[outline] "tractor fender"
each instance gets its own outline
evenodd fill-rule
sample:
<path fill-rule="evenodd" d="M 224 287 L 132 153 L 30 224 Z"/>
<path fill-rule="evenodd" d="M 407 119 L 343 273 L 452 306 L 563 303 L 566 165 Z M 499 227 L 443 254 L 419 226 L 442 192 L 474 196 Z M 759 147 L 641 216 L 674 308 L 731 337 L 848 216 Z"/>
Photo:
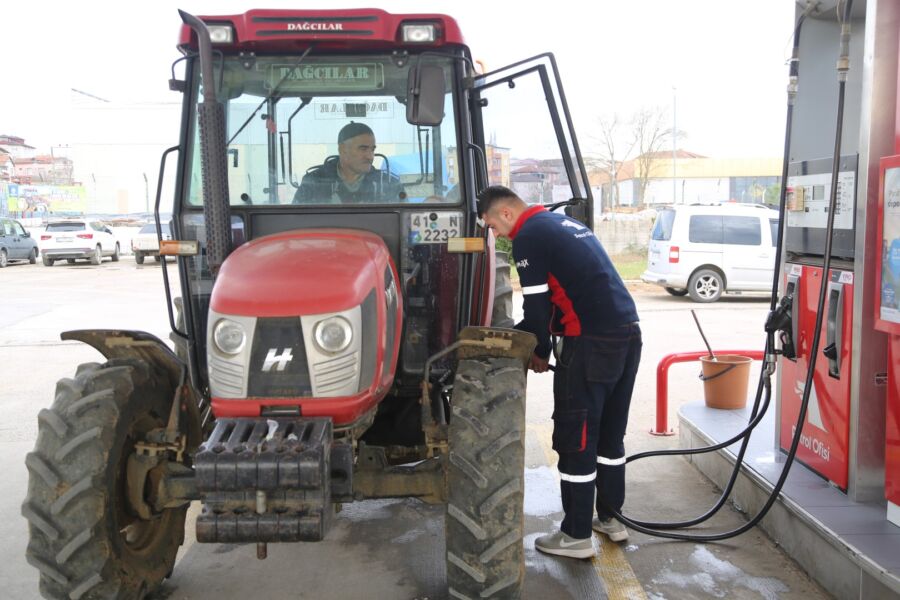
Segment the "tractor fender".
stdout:
<path fill-rule="evenodd" d="M 198 393 L 190 384 L 190 379 L 187 375 L 187 367 L 165 343 L 154 335 L 141 331 L 109 329 L 70 330 L 60 334 L 61 340 L 77 340 L 90 346 L 99 352 L 109 361 L 135 359 L 143 361 L 151 368 L 151 372 L 166 376 L 170 388 L 175 391 L 173 400 L 180 400 L 189 417 L 188 436 L 189 448 L 196 448 L 201 440 L 201 399 Z"/>
<path fill-rule="evenodd" d="M 60 336 L 62 340 L 77 340 L 89 345 L 99 352 L 108 360 L 131 358 L 141 359 L 154 367 L 167 374 L 173 387 L 177 387 L 181 383 L 186 366 L 165 343 L 155 336 L 146 332 L 140 331 L 109 329 L 92 329 L 88 330 L 75 330 L 63 332 Z"/>

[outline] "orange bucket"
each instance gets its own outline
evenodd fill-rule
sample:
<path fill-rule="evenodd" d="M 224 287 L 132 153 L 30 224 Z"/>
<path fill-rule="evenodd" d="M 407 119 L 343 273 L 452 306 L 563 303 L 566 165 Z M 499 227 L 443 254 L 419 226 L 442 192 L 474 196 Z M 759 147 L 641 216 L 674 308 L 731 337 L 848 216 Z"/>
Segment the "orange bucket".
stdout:
<path fill-rule="evenodd" d="M 722 409 L 738 409 L 746 407 L 751 358 L 738 355 L 718 355 L 714 357 L 708 355 L 700 358 L 702 366 L 702 372 L 700 378 L 704 383 L 705 402 L 708 407 Z"/>

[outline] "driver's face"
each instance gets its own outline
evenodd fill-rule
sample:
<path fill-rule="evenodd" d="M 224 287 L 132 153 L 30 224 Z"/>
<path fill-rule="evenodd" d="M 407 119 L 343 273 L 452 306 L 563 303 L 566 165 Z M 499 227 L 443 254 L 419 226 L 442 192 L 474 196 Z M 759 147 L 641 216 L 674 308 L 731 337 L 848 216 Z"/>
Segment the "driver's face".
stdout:
<path fill-rule="evenodd" d="M 358 177 L 367 173 L 371 170 L 376 146 L 374 136 L 366 133 L 348 139 L 339 145 L 339 156 L 341 168 L 346 174 Z"/>

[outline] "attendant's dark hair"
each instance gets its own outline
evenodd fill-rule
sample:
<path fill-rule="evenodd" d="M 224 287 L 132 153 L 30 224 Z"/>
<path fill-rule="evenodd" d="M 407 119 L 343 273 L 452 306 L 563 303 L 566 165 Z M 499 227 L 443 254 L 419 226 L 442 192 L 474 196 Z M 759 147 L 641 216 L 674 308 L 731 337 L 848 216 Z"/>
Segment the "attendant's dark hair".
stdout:
<path fill-rule="evenodd" d="M 477 206 L 478 216 L 484 215 L 487 212 L 495 205 L 504 201 L 513 200 L 523 202 L 517 194 L 507 187 L 500 185 L 494 185 L 486 188 L 477 194 L 478 200 Z"/>

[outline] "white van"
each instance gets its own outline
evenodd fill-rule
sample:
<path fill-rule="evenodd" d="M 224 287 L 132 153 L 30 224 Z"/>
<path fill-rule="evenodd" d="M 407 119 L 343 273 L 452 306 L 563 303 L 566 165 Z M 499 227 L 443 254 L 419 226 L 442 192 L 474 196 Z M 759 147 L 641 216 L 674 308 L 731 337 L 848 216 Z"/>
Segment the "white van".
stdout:
<path fill-rule="evenodd" d="M 771 291 L 778 225 L 778 212 L 763 205 L 731 204 L 713 205 L 680 205 L 660 209 L 651 234 L 648 253 L 648 268 L 641 276 L 642 281 L 663 286 L 671 295 L 682 296 L 688 293 L 695 302 L 715 302 L 725 292 L 756 291 Z"/>

